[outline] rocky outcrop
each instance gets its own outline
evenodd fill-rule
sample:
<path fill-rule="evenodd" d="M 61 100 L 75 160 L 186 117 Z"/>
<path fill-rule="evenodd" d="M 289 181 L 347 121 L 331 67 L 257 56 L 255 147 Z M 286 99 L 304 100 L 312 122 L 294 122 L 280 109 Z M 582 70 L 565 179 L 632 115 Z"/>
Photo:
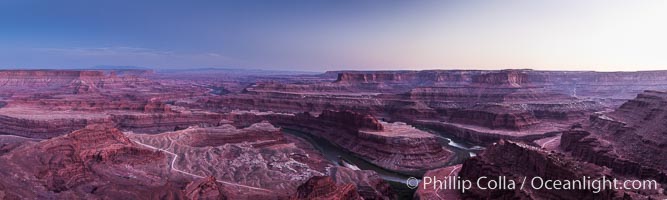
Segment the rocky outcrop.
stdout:
<path fill-rule="evenodd" d="M 282 127 L 309 133 L 318 138 L 325 139 L 362 158 L 374 164 L 387 169 L 413 173 L 447 164 L 454 156 L 453 152 L 440 145 L 440 140 L 436 136 L 400 122 L 392 123 L 380 122 L 371 116 L 349 111 L 327 111 L 325 116 L 315 117 L 307 113 L 298 114 L 294 117 L 276 121 Z M 350 122 L 350 119 L 363 120 L 359 122 Z"/>
<path fill-rule="evenodd" d="M 459 176 L 464 180 L 477 180 L 483 176 L 495 178 L 503 176 L 507 178 L 506 183 L 510 180 L 521 183 L 524 176 L 531 180 L 534 177 L 540 177 L 546 180 L 579 180 L 584 176 L 596 179 L 610 175 L 604 169 L 593 164 L 575 161 L 566 157 L 563 155 L 545 151 L 541 149 L 523 144 L 502 140 L 496 144 L 488 147 L 481 155 L 471 158 L 463 163 Z M 612 199 L 620 197 L 612 190 L 603 190 L 598 193 L 588 190 L 554 190 L 542 189 L 536 190 L 531 187 L 526 187 L 522 189 L 518 187 L 512 188 L 491 190 L 478 188 L 473 183 L 473 189 L 462 194 L 467 197 L 472 198 L 495 199 Z M 486 186 L 489 179 L 480 180 L 481 185 Z"/>
<path fill-rule="evenodd" d="M 244 128 L 237 128 L 229 124 L 213 127 L 192 127 L 187 129 L 156 134 L 127 134 L 131 139 L 175 154 L 179 158 L 172 163 L 176 169 L 201 176 L 212 176 L 221 181 L 243 185 L 243 187 L 231 185 L 224 185 L 233 188 L 242 189 L 247 192 L 243 194 L 233 193 L 240 198 L 248 198 L 254 196 L 265 196 L 287 197 L 286 191 L 295 191 L 297 187 L 311 177 L 324 175 L 331 164 L 319 153 L 300 147 L 306 145 L 302 141 L 290 139 L 271 124 L 266 122 L 260 122 Z M 268 193 L 264 191 L 272 191 L 275 193 Z M 254 188 L 248 191 L 248 187 Z"/>
<path fill-rule="evenodd" d="M 71 189 L 94 178 L 92 165 L 121 163 L 128 164 L 138 164 L 147 163 L 165 158 L 163 154 L 149 150 L 135 147 L 133 143 L 119 131 L 110 127 L 92 125 L 77 131 L 75 131 L 63 137 L 41 143 L 36 149 L 49 153 L 40 155 L 40 159 L 42 163 L 48 163 L 48 170 L 40 173 L 40 178 L 47 180 L 47 189 L 58 192 Z M 56 166 L 62 166 L 65 168 L 60 168 Z"/>
<path fill-rule="evenodd" d="M 347 184 L 337 185 L 331 177 L 327 176 L 316 176 L 311 178 L 306 182 L 302 185 L 298 187 L 296 194 L 290 199 L 298 200 L 323 199 L 332 200 L 360 200 L 364 199 L 357 193 L 356 187 L 350 183 Z"/>
<path fill-rule="evenodd" d="M 568 126 L 557 124 L 541 124 L 535 125 L 525 130 L 521 130 L 517 131 L 513 130 L 497 129 L 495 130 L 477 126 L 473 126 L 429 120 L 415 120 L 410 123 L 418 126 L 423 127 L 446 134 L 452 137 L 464 140 L 472 143 L 486 146 L 496 142 L 501 139 L 528 142 L 554 136 L 557 135 L 559 130 L 566 129 Z"/>
<path fill-rule="evenodd" d="M 566 102 L 554 103 L 540 103 L 540 102 L 525 104 L 513 105 L 512 108 L 519 110 L 523 109 L 524 110 L 532 113 L 537 119 L 544 120 L 562 120 L 566 121 L 586 119 L 591 113 L 605 109 L 605 105 L 599 102 L 595 101 L 578 101 L 570 102 L 564 101 Z"/>
<path fill-rule="evenodd" d="M 21 146 L 0 157 L 0 165 L 4 170 L 0 174 L 0 184 L 7 188 L 11 188 L 12 194 L 24 198 L 68 199 L 91 198 L 156 198 L 163 195 L 170 196 L 180 196 L 179 189 L 171 185 L 167 184 L 169 167 L 166 161 L 166 155 L 161 152 L 143 148 L 131 141 L 118 130 L 104 125 L 90 125 L 85 128 L 66 135 L 39 142 L 25 143 Z"/>
<path fill-rule="evenodd" d="M 572 130 L 562 133 L 560 148 L 568 152 L 573 156 L 581 160 L 610 168 L 615 173 L 623 176 L 636 177 L 639 179 L 655 180 L 663 184 L 667 183 L 667 173 L 661 169 L 623 157 L 616 152 L 614 146 L 610 145 L 608 141 L 599 139 L 595 137 L 589 137 L 591 133 L 581 130 Z"/>
<path fill-rule="evenodd" d="M 116 126 L 124 130 L 129 130 L 142 133 L 158 133 L 166 131 L 170 131 L 184 129 L 193 126 L 200 126 L 204 127 L 213 126 L 218 126 L 224 118 L 224 115 L 207 112 L 180 112 L 178 113 L 149 113 L 117 114 L 112 114 L 111 117 L 112 121 L 116 124 Z"/>
<path fill-rule="evenodd" d="M 667 102 L 667 93 L 654 91 L 647 91 L 627 102 L 611 113 L 599 113 L 590 117 L 589 123 L 581 129 L 568 130 L 563 133 L 561 145 L 562 149 L 583 160 L 613 169 L 615 173 L 643 178 L 650 178 L 667 184 L 667 160 L 649 155 L 661 155 L 667 153 L 667 141 L 664 130 L 667 130 L 667 126 L 664 122 L 667 117 L 667 110 L 663 110 Z"/>
<path fill-rule="evenodd" d="M 532 83 L 527 74 L 521 71 L 517 70 L 503 70 L 499 72 L 495 72 L 474 76 L 472 79 L 472 83 L 494 87 L 521 87 L 521 85 L 526 84 Z"/>
<path fill-rule="evenodd" d="M 37 142 L 26 139 L 14 143 L 0 144 L 0 188 L 4 196 L 32 199 L 128 198 L 133 199 L 280 199 L 288 198 L 296 189 L 310 177 L 323 175 L 331 165 L 324 157 L 301 141 L 286 137 L 278 129 L 267 123 L 259 123 L 243 129 L 238 129 L 230 125 L 220 127 L 194 128 L 154 135 L 144 135 L 121 132 L 112 126 L 106 125 L 89 125 L 84 128 L 65 135 Z M 200 175 L 212 177 L 200 178 Z M 354 184 L 350 184 L 354 190 Z"/>
<path fill-rule="evenodd" d="M 339 166 L 331 169 L 331 176 L 337 184 L 341 184 L 352 183 L 356 186 L 358 192 L 363 199 L 374 200 L 388 200 L 397 199 L 396 194 L 392 190 L 389 184 L 380 177 L 376 172 L 369 170 L 355 170 L 345 167 Z"/>
<path fill-rule="evenodd" d="M 21 118 L 13 116 L 8 116 L 0 115 L 0 124 L 4 128 L 0 129 L 0 134 L 14 135 L 35 138 L 49 138 L 59 136 L 85 127 L 90 124 L 94 124 L 105 123 L 110 124 L 110 120 L 106 120 L 103 118 L 94 119 L 76 118 L 66 118 L 44 119 L 39 119 Z"/>
<path fill-rule="evenodd" d="M 251 143 L 253 147 L 261 147 L 275 145 L 280 145 L 289 143 L 285 137 L 276 130 L 250 129 L 244 130 L 242 134 L 228 134 L 230 127 L 228 126 L 222 126 L 224 127 L 199 129 L 192 130 L 187 134 L 192 134 L 184 137 L 183 141 L 193 147 L 214 147 L 226 144 Z M 256 124 L 255 127 L 262 125 L 263 126 L 269 126 L 266 124 Z M 218 132 L 222 132 L 222 134 L 213 134 Z"/>
<path fill-rule="evenodd" d="M 370 83 L 374 82 L 385 83 L 399 83 L 424 84 L 431 84 L 441 82 L 457 83 L 459 82 L 463 83 L 472 81 L 472 76 L 480 73 L 482 71 L 466 70 L 452 70 L 448 71 L 442 70 L 426 70 L 422 71 L 349 71 L 327 72 L 328 73 L 337 73 L 338 75 L 336 82 L 339 83 Z"/>
<path fill-rule="evenodd" d="M 449 117 L 449 121 L 456 123 L 475 125 L 485 127 L 491 129 L 505 129 L 517 131 L 526 129 L 532 125 L 533 125 L 539 122 L 530 112 L 515 110 L 510 109 L 512 108 L 505 108 L 501 106 L 493 105 L 488 106 L 478 106 L 468 110 L 458 110 L 451 113 Z"/>
<path fill-rule="evenodd" d="M 437 200 L 461 199 L 461 194 L 460 190 L 449 188 L 430 187 L 430 183 L 428 186 L 425 186 L 423 181 L 418 184 L 413 199 L 418 200 L 432 200 L 439 199 Z M 447 167 L 430 170 L 425 173 L 423 177 L 428 177 L 432 180 L 436 179 L 440 180 L 447 177 L 457 177 L 462 165 L 460 164 Z"/>
<path fill-rule="evenodd" d="M 362 114 L 347 110 L 337 112 L 329 110 L 325 110 L 317 117 L 319 120 L 333 122 L 345 127 L 353 129 L 358 129 L 378 131 L 382 131 L 383 127 L 378 120 L 371 115 L 367 114 Z"/>
<path fill-rule="evenodd" d="M 215 177 L 209 177 L 202 178 L 192 182 L 187 185 L 184 192 L 187 198 L 193 200 L 225 200 L 229 199 L 223 188 L 223 185 L 217 181 Z"/>
<path fill-rule="evenodd" d="M 547 88 L 550 86 L 544 83 L 546 78 L 539 75 L 531 75 L 528 71 L 512 70 L 504 70 L 496 72 L 482 72 L 472 76 L 472 80 L 461 85 L 445 85 L 441 86 L 437 85 L 413 87 L 406 95 L 411 99 L 432 102 L 442 101 L 446 102 L 475 103 L 498 103 L 502 102 L 513 103 L 540 102 L 561 101 L 572 101 L 575 99 L 564 93 Z"/>

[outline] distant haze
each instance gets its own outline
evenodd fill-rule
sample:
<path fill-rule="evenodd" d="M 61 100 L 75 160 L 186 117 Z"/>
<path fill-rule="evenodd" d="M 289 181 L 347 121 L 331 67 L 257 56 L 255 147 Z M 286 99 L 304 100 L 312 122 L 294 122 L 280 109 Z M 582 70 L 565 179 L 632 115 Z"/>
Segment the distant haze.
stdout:
<path fill-rule="evenodd" d="M 547 70 L 579 70 L 624 71 L 667 69 L 667 0 L 620 1 L 616 0 L 519 0 L 497 1 L 470 0 L 452 1 L 406 1 L 354 0 L 325 1 L 311 0 L 221 1 L 217 0 L 189 1 L 156 0 L 142 1 L 125 0 L 105 1 L 73 0 L 54 1 L 5 0 L 0 2 L 0 68 L 88 68 L 96 66 L 137 66 L 161 69 L 216 67 L 249 69 L 313 71 L 340 70 L 496 69 L 513 68 L 527 68 Z"/>

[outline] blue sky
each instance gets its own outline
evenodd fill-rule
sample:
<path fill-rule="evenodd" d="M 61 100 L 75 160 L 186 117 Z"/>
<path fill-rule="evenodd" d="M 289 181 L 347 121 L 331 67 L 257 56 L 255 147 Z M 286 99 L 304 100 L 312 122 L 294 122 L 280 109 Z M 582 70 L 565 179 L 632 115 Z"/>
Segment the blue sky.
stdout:
<path fill-rule="evenodd" d="M 0 68 L 70 68 L 106 65 L 141 66 L 155 68 L 184 68 L 217 67 L 317 71 L 343 69 L 485 69 L 522 68 L 576 70 L 580 69 L 609 71 L 626 70 L 667 69 L 667 0 L 625 1 L 604 0 L 576 1 L 572 0 L 552 1 L 519 0 L 497 1 L 468 0 L 456 1 L 392 1 L 352 0 L 328 1 L 307 0 L 227 1 L 214 0 L 172 1 L 139 1 L 119 0 L 109 1 L 73 0 L 51 1 L 21 0 L 2 0 L 0 4 Z"/>

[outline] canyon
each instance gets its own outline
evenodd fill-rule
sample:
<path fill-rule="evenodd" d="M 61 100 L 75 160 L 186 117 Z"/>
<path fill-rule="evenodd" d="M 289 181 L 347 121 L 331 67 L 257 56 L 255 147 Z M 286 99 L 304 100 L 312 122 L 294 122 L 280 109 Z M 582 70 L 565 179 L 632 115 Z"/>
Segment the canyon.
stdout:
<path fill-rule="evenodd" d="M 258 71 L 199 69 L 176 71 L 107 69 L 103 70 L 0 70 L 0 199 L 481 199 L 665 199 L 667 195 L 663 186 L 667 181 L 667 126 L 667 71 L 623 72 L 504 70 L 346 71 L 331 71 L 323 73 L 273 73 Z M 502 175 L 516 181 L 525 176 L 539 176 L 552 179 L 574 179 L 581 176 L 655 180 L 661 185 L 655 190 L 607 190 L 597 193 L 587 190 L 486 190 L 474 188 L 467 192 L 406 187 L 405 182 L 409 177 L 439 176 L 458 176 L 469 179 Z"/>

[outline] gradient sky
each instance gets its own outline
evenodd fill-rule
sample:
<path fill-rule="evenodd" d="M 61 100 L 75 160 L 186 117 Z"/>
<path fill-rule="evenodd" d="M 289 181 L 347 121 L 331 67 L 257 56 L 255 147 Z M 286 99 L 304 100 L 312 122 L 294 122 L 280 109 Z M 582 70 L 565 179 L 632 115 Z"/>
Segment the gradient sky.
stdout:
<path fill-rule="evenodd" d="M 80 0 L 39 1 L 35 0 L 1 0 L 0 5 L 0 68 L 65 68 L 107 65 L 141 66 L 155 68 L 184 68 L 217 67 L 317 71 L 347 69 L 481 69 L 524 68 L 556 70 L 598 70 L 605 71 L 667 69 L 667 0 L 616 1 L 612 0 L 587 1 L 581 0 L 514 0 L 480 1 L 474 0 L 446 1 L 298 0 L 235 1 L 205 0 L 182 1 L 160 0 L 151 1 L 119 0 L 100 1 Z"/>

